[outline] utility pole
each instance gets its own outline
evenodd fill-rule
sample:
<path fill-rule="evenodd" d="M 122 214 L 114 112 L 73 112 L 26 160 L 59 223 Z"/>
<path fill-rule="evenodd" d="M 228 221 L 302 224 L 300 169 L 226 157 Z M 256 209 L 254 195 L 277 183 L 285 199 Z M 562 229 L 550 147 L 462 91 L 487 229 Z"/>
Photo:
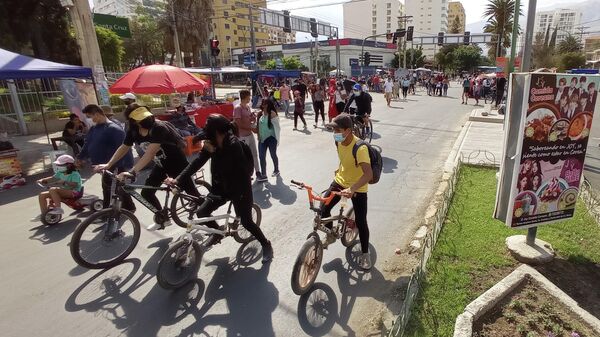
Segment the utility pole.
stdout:
<path fill-rule="evenodd" d="M 405 16 L 401 16 L 397 18 L 402 21 L 402 27 L 399 28 L 406 30 L 408 20 L 410 22 L 413 16 L 407 15 L 403 15 Z M 403 68 L 406 69 L 406 34 L 403 38 L 402 48 L 403 50 Z"/>
<path fill-rule="evenodd" d="M 310 71 L 313 72 L 314 72 L 314 60 L 313 49 L 313 45 L 312 41 L 309 41 L 310 45 Z"/>
<path fill-rule="evenodd" d="M 527 72 L 530 68 L 530 63 L 532 51 L 534 23 L 535 19 L 537 0 L 529 0 L 528 14 L 525 35 L 522 57 L 521 67 L 521 71 Z"/>
<path fill-rule="evenodd" d="M 319 61 L 318 36 L 315 38 L 314 45 L 315 43 L 315 72 L 317 75 L 318 78 L 319 74 Z"/>
<path fill-rule="evenodd" d="M 255 65 L 251 61 L 251 69 L 258 69 L 258 64 L 256 46 L 254 27 L 254 20 L 252 10 L 253 9 L 252 0 L 249 0 L 249 21 L 250 31 L 251 47 L 252 53 L 254 56 Z"/>
<path fill-rule="evenodd" d="M 513 72 L 514 70 L 515 59 L 516 47 L 518 32 L 519 23 L 520 7 L 520 0 L 515 0 L 515 9 L 513 19 L 513 30 L 511 36 L 511 51 L 509 64 L 507 72 L 509 74 Z"/>
<path fill-rule="evenodd" d="M 171 1 L 171 16 L 172 26 L 174 33 L 174 37 L 175 59 L 175 63 L 177 67 L 183 67 L 183 66 L 180 47 L 179 43 L 178 32 L 176 24 L 174 6 L 174 1 Z"/>
<path fill-rule="evenodd" d="M 591 27 L 585 26 L 574 27 L 580 31 L 579 33 L 580 35 L 580 43 L 583 45 L 581 46 L 585 46 L 584 40 L 583 37 L 586 32 L 584 32 L 586 28 L 587 29 Z"/>
<path fill-rule="evenodd" d="M 340 74 L 340 52 L 339 35 L 339 31 L 338 27 L 335 27 L 336 31 L 336 74 L 339 78 Z"/>

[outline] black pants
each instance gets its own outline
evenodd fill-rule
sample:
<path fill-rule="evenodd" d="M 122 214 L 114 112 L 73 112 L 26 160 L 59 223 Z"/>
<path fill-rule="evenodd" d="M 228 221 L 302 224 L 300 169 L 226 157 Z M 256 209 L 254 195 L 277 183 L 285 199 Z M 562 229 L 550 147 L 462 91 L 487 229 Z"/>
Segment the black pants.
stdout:
<path fill-rule="evenodd" d="M 159 187 L 167 177 L 176 177 L 186 168 L 187 161 L 184 166 L 168 170 L 158 165 L 155 165 L 149 175 L 145 182 L 145 185 L 150 186 Z M 190 177 L 178 182 L 180 187 L 188 194 L 193 196 L 200 197 L 200 195 L 190 175 Z M 156 196 L 156 190 L 148 189 L 142 189 L 141 195 L 157 209 L 162 211 L 162 207 L 160 202 Z M 169 207 L 171 205 L 165 205 L 165 207 Z"/>
<path fill-rule="evenodd" d="M 402 94 L 404 99 L 406 99 L 408 91 L 409 88 L 407 87 L 402 87 Z"/>
<path fill-rule="evenodd" d="M 111 192 L 112 178 L 107 174 L 103 174 L 102 177 L 103 206 L 103 208 L 109 208 L 111 200 Z M 135 212 L 136 208 L 130 195 L 126 193 L 121 189 L 115 191 L 120 195 L 122 203 L 123 208 L 132 212 Z M 118 174 L 122 172 L 127 172 L 127 169 L 123 168 L 117 168 L 114 173 Z"/>
<path fill-rule="evenodd" d="M 240 217 L 241 225 L 245 228 L 260 242 L 262 246 L 268 245 L 269 243 L 259 226 L 252 220 L 252 208 L 253 202 L 252 191 L 249 190 L 236 197 L 231 200 L 236 214 Z M 227 199 L 222 197 L 211 194 L 209 194 L 197 211 L 196 215 L 200 218 L 209 216 L 216 210 L 227 202 Z M 218 229 L 218 224 L 214 221 L 205 223 L 206 226 L 211 228 Z"/>
<path fill-rule="evenodd" d="M 298 118 L 300 118 L 306 128 L 306 124 L 307 126 L 304 116 L 304 112 L 299 112 L 295 110 L 294 113 L 294 128 L 298 128 L 297 127 Z"/>
<path fill-rule="evenodd" d="M 346 103 L 344 102 L 338 102 L 340 103 L 336 103 L 336 107 L 338 114 L 340 114 L 344 112 L 344 110 Z"/>
<path fill-rule="evenodd" d="M 315 124 L 318 124 L 319 113 L 320 113 L 322 118 L 323 122 L 325 122 L 324 111 L 324 101 L 314 101 L 313 103 L 313 107 L 315 114 Z"/>
<path fill-rule="evenodd" d="M 502 100 L 504 93 L 504 88 L 498 88 L 496 94 L 495 106 L 499 106 Z"/>
<path fill-rule="evenodd" d="M 358 229 L 362 253 L 367 253 L 369 246 L 369 230 L 367 220 L 367 193 L 357 193 L 351 199 L 353 205 L 356 225 Z M 341 197 L 336 195 L 328 206 L 321 204 L 321 217 L 324 218 L 331 216 L 331 209 L 340 201 Z M 323 197 L 328 197 L 332 191 L 340 191 L 345 189 L 334 181 L 325 193 Z M 328 228 L 332 228 L 332 223 L 325 224 Z"/>

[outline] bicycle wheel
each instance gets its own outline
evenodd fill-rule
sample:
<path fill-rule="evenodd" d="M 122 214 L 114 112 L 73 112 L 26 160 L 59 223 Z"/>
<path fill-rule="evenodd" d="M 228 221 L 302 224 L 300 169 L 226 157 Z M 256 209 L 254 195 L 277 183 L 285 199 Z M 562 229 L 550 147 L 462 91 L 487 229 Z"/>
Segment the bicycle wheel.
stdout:
<path fill-rule="evenodd" d="M 311 236 L 302 246 L 294 264 L 291 279 L 291 284 L 293 292 L 298 295 L 301 295 L 307 292 L 313 285 L 319 272 L 321 266 L 323 255 L 323 247 L 317 236 Z"/>
<path fill-rule="evenodd" d="M 355 221 L 355 215 L 352 207 L 346 212 L 345 219 L 345 223 L 342 228 L 343 232 L 341 238 L 341 242 L 345 247 L 349 247 L 356 243 L 358 235 L 358 230 Z"/>
<path fill-rule="evenodd" d="M 116 265 L 125 259 L 132 251 L 138 243 L 140 235 L 140 225 L 138 220 L 132 212 L 122 209 L 116 214 L 113 209 L 104 209 L 104 210 L 94 213 L 83 221 L 76 229 L 73 234 L 70 244 L 70 251 L 72 256 L 76 263 L 83 267 L 91 269 L 99 269 L 108 268 Z"/>
<path fill-rule="evenodd" d="M 237 231 L 233 231 L 233 237 L 237 242 L 242 244 L 250 242 L 255 239 L 249 231 L 239 223 L 238 224 L 236 219 L 236 223 L 232 228 Z M 252 204 L 252 219 L 259 228 L 261 223 L 262 217 L 262 212 L 260 208 L 257 204 Z"/>
<path fill-rule="evenodd" d="M 360 123 L 355 122 L 353 125 L 352 131 L 355 136 L 361 139 L 363 139 L 362 136 L 362 129 L 361 125 L 358 124 Z"/>
<path fill-rule="evenodd" d="M 203 255 L 203 251 L 200 245 L 195 241 L 182 240 L 177 242 L 168 249 L 159 261 L 156 275 L 158 283 L 163 289 L 176 289 L 181 287 L 188 283 L 198 273 Z"/>
<path fill-rule="evenodd" d="M 203 200 L 196 197 L 181 193 L 178 193 L 173 196 L 170 207 L 170 216 L 173 221 L 179 226 L 185 228 L 187 227 L 189 215 L 191 214 L 192 218 L 194 217 L 194 212 L 199 205 Z"/>

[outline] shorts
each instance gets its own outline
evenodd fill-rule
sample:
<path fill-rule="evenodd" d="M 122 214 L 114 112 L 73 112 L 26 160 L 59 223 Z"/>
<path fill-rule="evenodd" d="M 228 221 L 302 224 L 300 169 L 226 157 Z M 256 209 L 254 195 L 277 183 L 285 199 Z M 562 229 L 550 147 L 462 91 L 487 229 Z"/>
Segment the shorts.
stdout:
<path fill-rule="evenodd" d="M 470 88 L 468 87 L 463 87 L 463 93 L 469 93 Z"/>
<path fill-rule="evenodd" d="M 83 190 L 78 191 L 74 191 L 73 189 L 72 193 L 73 195 L 73 199 L 78 199 L 82 197 L 83 195 Z"/>
<path fill-rule="evenodd" d="M 392 92 L 385 92 L 385 98 L 387 99 L 391 99 L 392 97 Z"/>

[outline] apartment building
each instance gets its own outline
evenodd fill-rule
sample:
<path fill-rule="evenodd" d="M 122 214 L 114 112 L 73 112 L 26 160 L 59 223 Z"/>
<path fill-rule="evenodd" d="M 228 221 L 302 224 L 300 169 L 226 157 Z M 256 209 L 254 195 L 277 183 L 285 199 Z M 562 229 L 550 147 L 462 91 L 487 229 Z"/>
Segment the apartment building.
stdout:
<path fill-rule="evenodd" d="M 434 36 L 441 32 L 447 33 L 449 23 L 448 16 L 448 8 L 449 4 L 447 0 L 405 0 L 405 9 L 406 15 L 413 16 L 411 23 L 414 27 L 414 36 Z M 423 54 L 429 59 L 433 58 L 437 48 L 435 45 L 423 45 Z"/>
<path fill-rule="evenodd" d="M 343 4 L 343 34 L 345 38 L 363 39 L 368 36 L 395 32 L 398 28 L 402 28 L 403 23 L 398 17 L 404 15 L 404 4 L 397 0 L 367 0 L 358 2 L 348 2 Z M 384 41 L 386 37 L 382 37 L 377 40 Z"/>
<path fill-rule="evenodd" d="M 556 28 L 558 28 L 557 33 L 557 43 L 564 39 L 564 38 L 570 34 L 576 34 L 581 23 L 582 15 L 580 11 L 563 8 L 551 11 L 547 11 L 537 12 L 536 14 L 534 30 L 534 36 L 541 32 L 545 34 L 549 26 L 551 33 Z"/>
<path fill-rule="evenodd" d="M 461 2 L 457 1 L 452 1 L 448 3 L 448 31 L 450 32 L 452 27 L 454 27 L 455 19 L 458 23 L 458 29 L 457 33 L 461 34 L 465 32 L 466 22 L 466 15 L 465 10 Z"/>

